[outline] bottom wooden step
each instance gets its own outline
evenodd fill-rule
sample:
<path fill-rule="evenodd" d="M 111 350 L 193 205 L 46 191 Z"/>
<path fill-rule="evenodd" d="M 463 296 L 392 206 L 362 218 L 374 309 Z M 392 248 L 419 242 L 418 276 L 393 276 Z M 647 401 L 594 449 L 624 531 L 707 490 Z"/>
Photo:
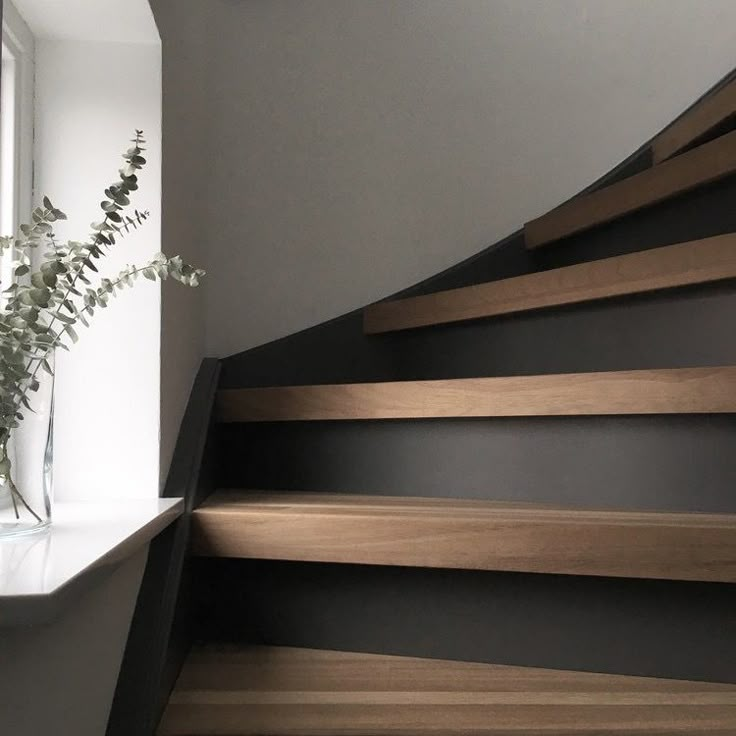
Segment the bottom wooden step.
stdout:
<path fill-rule="evenodd" d="M 160 726 L 159 736 L 408 736 L 482 734 L 497 736 L 550 736 L 624 734 L 631 736 L 678 734 L 736 735 L 736 685 L 705 683 L 373 655 L 272 647 L 208 647 L 195 648 L 185 665 Z"/>

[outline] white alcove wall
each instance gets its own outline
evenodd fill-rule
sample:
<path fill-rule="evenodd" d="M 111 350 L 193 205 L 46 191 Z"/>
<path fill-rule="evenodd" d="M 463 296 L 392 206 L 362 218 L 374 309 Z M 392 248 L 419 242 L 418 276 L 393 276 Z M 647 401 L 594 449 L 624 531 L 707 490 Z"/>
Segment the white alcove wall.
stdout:
<path fill-rule="evenodd" d="M 153 214 L 145 230 L 122 242 L 116 253 L 105 261 L 105 269 L 116 273 L 124 264 L 142 261 L 161 249 L 161 45 L 148 0 L 14 0 L 36 37 L 35 200 L 46 193 L 70 216 L 60 235 L 84 239 L 91 221 L 98 218 L 103 189 L 115 180 L 122 152 L 135 127 L 144 129 L 149 141 L 148 164 L 135 205 Z M 80 328 L 80 343 L 58 359 L 55 468 L 57 500 L 156 498 L 159 486 L 160 363 L 161 286 L 147 281 L 124 293 L 87 330 Z M 68 611 L 53 623 L 26 628 L 6 628 L 0 637 L 0 680 L 5 686 L 0 722 L 17 736 L 52 733 L 58 736 L 99 736 L 104 733 L 147 554 L 143 548 L 84 597 L 69 603 Z M 28 693 L 38 693 L 44 706 L 35 712 L 28 711 Z"/>
<path fill-rule="evenodd" d="M 47 194 L 70 218 L 57 229 L 61 237 L 82 240 L 89 234 L 91 221 L 100 219 L 99 204 L 108 185 L 116 180 L 122 154 L 136 129 L 144 130 L 148 143 L 148 163 L 133 202 L 138 209 L 152 212 L 146 227 L 121 241 L 99 267 L 110 277 L 127 265 L 145 262 L 161 249 L 161 42 L 147 0 L 73 0 L 64 4 L 47 0 L 21 0 L 16 4 L 36 36 L 35 135 L 35 200 Z M 161 285 L 143 280 L 133 290 L 122 292 L 107 310 L 97 312 L 90 329 L 80 329 L 80 341 L 71 352 L 58 354 L 55 423 L 55 495 L 58 500 L 153 497 L 159 493 Z"/>
<path fill-rule="evenodd" d="M 65 237 L 82 240 L 89 234 L 91 221 L 100 219 L 99 205 L 106 187 L 117 179 L 121 156 L 136 128 L 144 130 L 148 142 L 147 165 L 132 203 L 140 210 L 150 210 L 151 217 L 142 229 L 121 240 L 97 266 L 109 277 L 128 265 L 145 262 L 161 249 L 160 230 L 161 184 L 161 50 L 158 44 L 39 39 L 36 54 L 36 195 L 47 195 L 70 216 L 58 232 Z M 133 289 L 121 292 L 108 309 L 97 311 L 89 329 L 80 329 L 80 342 L 68 353 L 58 353 L 55 422 L 55 495 L 60 500 L 157 496 L 159 488 L 160 362 L 160 284 L 141 279 Z"/>

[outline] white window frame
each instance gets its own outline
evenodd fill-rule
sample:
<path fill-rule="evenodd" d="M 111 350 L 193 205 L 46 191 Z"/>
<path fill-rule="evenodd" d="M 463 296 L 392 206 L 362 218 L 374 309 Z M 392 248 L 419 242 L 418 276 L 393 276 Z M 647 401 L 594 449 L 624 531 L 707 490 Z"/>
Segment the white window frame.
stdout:
<path fill-rule="evenodd" d="M 0 195 L 0 235 L 13 235 L 21 223 L 29 220 L 32 208 L 33 190 L 34 102 L 34 60 L 35 50 L 34 37 L 20 14 L 10 0 L 4 0 L 2 24 L 2 80 L 0 84 Z M 2 283 L 8 284 L 13 254 L 7 253 L 0 263 Z"/>

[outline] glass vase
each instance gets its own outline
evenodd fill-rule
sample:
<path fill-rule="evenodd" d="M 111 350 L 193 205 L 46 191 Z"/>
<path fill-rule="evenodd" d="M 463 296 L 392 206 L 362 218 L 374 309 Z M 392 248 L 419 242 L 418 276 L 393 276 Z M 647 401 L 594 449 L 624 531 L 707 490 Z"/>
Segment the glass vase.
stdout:
<path fill-rule="evenodd" d="M 38 391 L 28 395 L 31 410 L 22 409 L 23 417 L 18 426 L 7 433 L 0 429 L 0 538 L 28 534 L 44 530 L 50 525 L 52 516 L 53 476 L 53 425 L 54 377 L 43 371 L 39 371 L 37 377 L 39 384 Z M 53 356 L 49 356 L 48 362 L 53 368 Z"/>

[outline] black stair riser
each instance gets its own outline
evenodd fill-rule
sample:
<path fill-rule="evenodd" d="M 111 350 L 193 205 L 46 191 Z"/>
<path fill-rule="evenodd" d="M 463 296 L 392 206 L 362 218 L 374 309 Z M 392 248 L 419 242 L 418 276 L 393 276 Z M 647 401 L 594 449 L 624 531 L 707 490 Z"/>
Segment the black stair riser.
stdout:
<path fill-rule="evenodd" d="M 677 152 L 677 155 L 690 151 L 702 145 L 736 130 L 736 113 L 734 113 L 692 141 Z"/>
<path fill-rule="evenodd" d="M 295 341 L 288 350 L 289 359 L 278 359 L 275 364 L 254 362 L 247 373 L 231 374 L 222 387 L 313 384 L 474 377 L 479 376 L 512 375 L 725 365 L 736 363 L 736 280 L 492 318 L 363 337 L 359 315 L 316 334 L 308 347 Z"/>
<path fill-rule="evenodd" d="M 408 380 L 601 371 L 728 365 L 736 363 L 736 280 L 724 283 L 526 313 L 520 315 L 419 329 L 373 338 L 385 342 L 391 351 L 394 380 Z"/>
<path fill-rule="evenodd" d="M 562 239 L 557 243 L 536 249 L 533 253 L 534 270 L 543 270 L 645 250 L 675 243 L 688 241 L 736 231 L 736 175 L 691 191 L 601 225 Z"/>
<path fill-rule="evenodd" d="M 736 512 L 736 415 L 705 416 L 669 416 L 479 419 L 401 421 L 295 422 L 221 425 L 218 429 L 220 460 L 219 485 L 223 488 L 245 488 L 545 502 L 593 507 L 691 511 Z"/>
<path fill-rule="evenodd" d="M 239 560 L 201 560 L 198 574 L 200 610 L 198 633 L 201 639 L 343 650 L 671 678 L 736 682 L 736 586 L 542 575 Z"/>
<path fill-rule="evenodd" d="M 226 358 L 222 362 L 221 388 L 252 386 L 339 382 L 369 380 L 391 380 L 394 374 L 393 343 L 363 335 L 363 314 L 361 309 L 273 342 Z M 532 254 L 525 249 L 522 235 L 517 234 L 479 255 L 403 293 L 408 296 L 525 274 L 532 269 Z"/>

